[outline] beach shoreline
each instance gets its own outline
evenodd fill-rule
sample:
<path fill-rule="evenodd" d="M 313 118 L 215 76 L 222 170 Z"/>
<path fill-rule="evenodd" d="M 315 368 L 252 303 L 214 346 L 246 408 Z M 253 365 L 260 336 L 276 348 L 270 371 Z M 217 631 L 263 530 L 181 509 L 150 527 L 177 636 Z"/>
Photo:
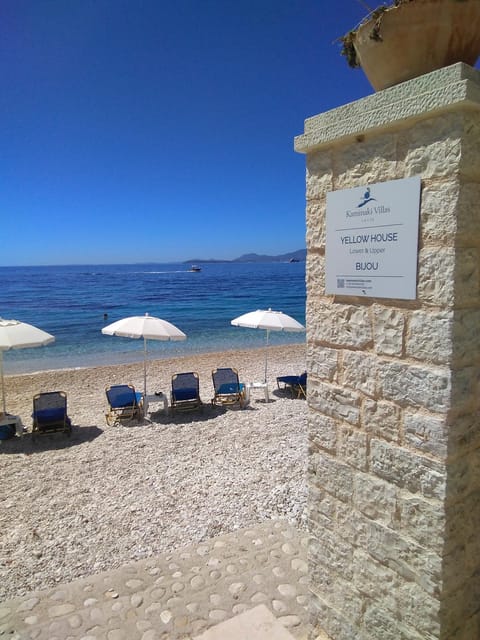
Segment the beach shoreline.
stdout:
<path fill-rule="evenodd" d="M 6 375 L 5 386 L 8 412 L 20 416 L 25 426 L 31 431 L 32 398 L 38 392 L 61 390 L 67 394 L 69 414 L 75 427 L 71 439 L 57 433 L 32 443 L 30 435 L 0 442 L 1 467 L 0 558 L 0 600 L 117 567 L 129 561 L 151 556 L 270 519 L 286 518 L 297 526 L 304 526 L 306 498 L 305 475 L 306 459 L 306 402 L 276 391 L 276 376 L 301 373 L 306 367 L 306 344 L 269 347 L 268 352 L 269 404 L 256 392 L 245 410 L 212 407 L 211 369 L 224 366 L 237 368 L 242 382 L 263 381 L 265 349 L 234 350 L 151 360 L 147 365 L 147 392 L 161 391 L 169 395 L 172 374 L 184 371 L 198 371 L 200 379 L 200 394 L 205 405 L 203 412 L 151 414 L 151 420 L 129 426 L 107 427 L 105 420 L 105 387 L 111 384 L 130 383 L 143 390 L 143 361 L 125 365 L 106 365 Z"/>
<path fill-rule="evenodd" d="M 50 357 L 44 360 L 36 359 L 36 363 L 43 362 L 48 363 L 44 366 L 38 365 L 40 368 L 31 369 L 27 360 L 21 362 L 21 366 L 25 366 L 25 370 L 15 370 L 17 363 L 13 361 L 7 361 L 4 354 L 4 377 L 12 377 L 73 370 L 96 369 L 103 367 L 126 367 L 140 363 L 143 367 L 144 357 L 143 349 L 135 351 L 102 353 L 93 360 L 79 365 L 69 364 L 59 367 L 48 366 L 52 361 Z M 220 355 L 226 353 L 241 353 L 255 351 L 264 359 L 265 351 L 264 347 L 256 345 L 230 349 L 214 348 L 208 348 L 185 352 L 147 351 L 147 363 L 170 361 L 178 361 L 182 359 L 194 359 L 212 355 Z M 269 350 L 281 349 L 290 347 L 305 347 L 305 341 L 291 342 L 268 346 Z M 12 353 L 19 354 L 18 350 L 4 352 L 8 355 Z M 101 361 L 103 356 L 109 361 Z M 72 355 L 72 359 L 79 356 Z"/>

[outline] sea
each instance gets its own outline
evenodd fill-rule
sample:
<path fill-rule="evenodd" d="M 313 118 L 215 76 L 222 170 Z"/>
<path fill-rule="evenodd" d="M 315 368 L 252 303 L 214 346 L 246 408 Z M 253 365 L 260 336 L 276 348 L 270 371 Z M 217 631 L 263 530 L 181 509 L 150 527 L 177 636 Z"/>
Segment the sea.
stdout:
<path fill-rule="evenodd" d="M 14 349 L 4 352 L 4 372 L 9 374 L 58 369 L 129 363 L 144 360 L 143 341 L 101 334 L 102 327 L 124 317 L 149 314 L 171 322 L 187 335 L 186 341 L 177 342 L 148 340 L 148 360 L 236 349 L 253 349 L 265 346 L 266 331 L 232 326 L 230 320 L 250 311 L 269 308 L 286 313 L 305 325 L 305 262 L 236 263 L 202 263 L 200 272 L 191 271 L 191 264 L 151 264 L 0 267 L 0 317 L 27 322 L 54 335 L 56 341 L 46 346 L 26 349 Z M 271 331 L 269 337 L 269 345 L 305 343 L 305 334 Z"/>

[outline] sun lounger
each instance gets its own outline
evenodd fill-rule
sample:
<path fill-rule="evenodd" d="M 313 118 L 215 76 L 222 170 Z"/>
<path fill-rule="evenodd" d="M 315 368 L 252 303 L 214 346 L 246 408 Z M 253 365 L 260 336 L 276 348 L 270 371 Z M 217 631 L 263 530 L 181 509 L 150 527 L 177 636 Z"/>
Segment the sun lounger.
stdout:
<path fill-rule="evenodd" d="M 277 385 L 279 389 L 289 390 L 292 396 L 292 397 L 301 398 L 301 397 L 306 398 L 307 377 L 307 373 L 305 372 L 300 375 L 294 375 L 277 377 Z"/>
<path fill-rule="evenodd" d="M 113 385 L 106 388 L 106 393 L 107 401 L 109 406 L 106 415 L 106 423 L 111 426 L 134 419 L 141 419 L 143 416 L 143 396 L 140 392 L 136 392 L 134 386 L 129 384 Z"/>
<path fill-rule="evenodd" d="M 246 403 L 245 385 L 239 382 L 238 371 L 232 368 L 218 368 L 212 371 L 212 375 L 214 390 L 214 396 L 211 401 L 213 405 L 228 405 L 239 404 L 242 409 Z"/>
<path fill-rule="evenodd" d="M 62 432 L 70 436 L 72 428 L 71 421 L 67 414 L 67 397 L 65 393 L 61 391 L 46 392 L 35 395 L 33 399 L 33 412 L 32 416 L 33 420 L 32 435 L 34 441 L 38 435 L 45 435 L 57 432 Z"/>
<path fill-rule="evenodd" d="M 179 373 L 172 376 L 171 401 L 171 409 L 173 413 L 176 410 L 192 410 L 203 407 L 199 392 L 199 377 L 197 372 L 187 372 L 185 373 Z"/>

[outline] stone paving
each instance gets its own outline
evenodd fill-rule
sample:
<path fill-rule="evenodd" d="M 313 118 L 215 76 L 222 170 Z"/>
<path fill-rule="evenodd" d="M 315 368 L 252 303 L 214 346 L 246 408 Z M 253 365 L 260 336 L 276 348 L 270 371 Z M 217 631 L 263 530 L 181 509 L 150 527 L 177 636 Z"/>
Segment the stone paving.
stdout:
<path fill-rule="evenodd" d="M 296 640 L 305 640 L 308 636 L 308 571 L 306 557 L 308 534 L 300 532 L 283 520 L 268 522 L 205 541 L 199 544 L 128 564 L 120 568 L 74 581 L 49 590 L 38 591 L 0 604 L 0 639 L 18 640 L 190 640 L 215 625 L 263 603 Z"/>

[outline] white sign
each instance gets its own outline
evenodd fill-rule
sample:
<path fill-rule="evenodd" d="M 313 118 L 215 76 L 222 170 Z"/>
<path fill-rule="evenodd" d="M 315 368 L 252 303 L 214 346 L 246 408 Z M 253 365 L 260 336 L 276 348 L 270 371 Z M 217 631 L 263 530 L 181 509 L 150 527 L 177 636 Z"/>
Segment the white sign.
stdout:
<path fill-rule="evenodd" d="M 333 294 L 402 299 L 416 299 L 418 240 L 418 230 L 421 178 L 418 176 L 327 193 L 326 228 L 326 294 Z"/>

